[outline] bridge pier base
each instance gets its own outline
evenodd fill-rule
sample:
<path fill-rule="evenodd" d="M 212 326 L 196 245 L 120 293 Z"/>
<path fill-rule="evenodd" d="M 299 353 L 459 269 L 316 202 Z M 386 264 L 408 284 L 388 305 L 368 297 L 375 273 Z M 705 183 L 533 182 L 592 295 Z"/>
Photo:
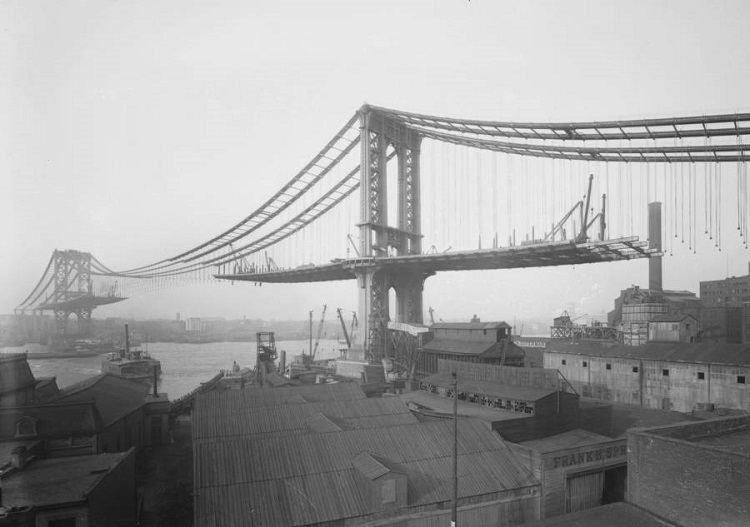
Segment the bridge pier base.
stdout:
<path fill-rule="evenodd" d="M 68 319 L 71 314 L 75 314 L 77 318 L 77 330 L 76 335 L 80 337 L 87 337 L 91 335 L 91 330 L 92 308 L 80 308 L 75 311 L 58 309 L 54 310 L 55 322 L 58 336 L 68 336 Z"/>
<path fill-rule="evenodd" d="M 387 323 L 392 320 L 405 323 L 423 323 L 423 292 L 425 280 L 434 273 L 422 272 L 392 272 L 373 266 L 355 271 L 359 293 L 359 307 L 358 318 L 360 322 L 360 330 L 353 351 L 357 358 L 378 364 L 383 358 L 388 357 L 390 348 L 387 336 Z M 392 288 L 396 296 L 396 313 L 391 317 L 389 301 Z"/>

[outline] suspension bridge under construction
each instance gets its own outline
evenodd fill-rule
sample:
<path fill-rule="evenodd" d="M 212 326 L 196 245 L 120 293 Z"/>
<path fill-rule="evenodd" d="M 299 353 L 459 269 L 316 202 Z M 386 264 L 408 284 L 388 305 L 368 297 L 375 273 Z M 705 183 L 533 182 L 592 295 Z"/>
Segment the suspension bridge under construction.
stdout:
<path fill-rule="evenodd" d="M 749 113 L 619 121 L 548 123 L 487 121 L 440 117 L 365 105 L 361 107 L 309 162 L 254 211 L 223 232 L 179 254 L 137 268 L 115 271 L 86 251 L 55 250 L 37 284 L 15 310 L 19 313 L 54 311 L 60 333 L 73 313 L 83 333 L 95 307 L 176 285 L 207 280 L 288 283 L 354 280 L 359 292 L 359 347 L 371 361 L 383 355 L 387 322 L 423 323 L 423 290 L 426 279 L 437 272 L 555 266 L 655 258 L 674 251 L 720 250 L 728 243 L 748 246 L 747 136 L 750 132 Z M 390 295 L 395 293 L 395 313 L 388 312 Z"/>

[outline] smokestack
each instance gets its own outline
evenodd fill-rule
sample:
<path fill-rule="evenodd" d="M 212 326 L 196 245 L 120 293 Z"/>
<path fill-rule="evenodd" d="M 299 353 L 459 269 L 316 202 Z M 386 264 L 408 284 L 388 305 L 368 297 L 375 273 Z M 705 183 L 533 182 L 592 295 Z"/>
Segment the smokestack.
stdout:
<path fill-rule="evenodd" d="M 125 349 L 126 353 L 129 352 L 129 331 L 128 324 L 125 324 Z"/>
<path fill-rule="evenodd" d="M 648 204 L 648 226 L 649 248 L 661 252 L 662 248 L 661 206 L 661 202 L 653 202 Z M 651 257 L 649 260 L 649 289 L 658 292 L 662 292 L 662 256 L 657 257 Z"/>
<path fill-rule="evenodd" d="M 158 380 L 157 366 L 155 365 L 154 364 L 153 371 L 153 397 L 158 398 L 157 384 Z"/>

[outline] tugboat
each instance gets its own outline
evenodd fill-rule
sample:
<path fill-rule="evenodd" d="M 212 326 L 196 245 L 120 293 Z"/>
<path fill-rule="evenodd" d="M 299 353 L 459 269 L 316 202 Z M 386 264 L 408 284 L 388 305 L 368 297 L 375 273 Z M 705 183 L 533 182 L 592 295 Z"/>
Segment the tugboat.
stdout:
<path fill-rule="evenodd" d="M 125 325 L 125 348 L 115 352 L 109 353 L 107 359 L 102 362 L 101 371 L 104 373 L 110 373 L 125 378 L 136 380 L 141 380 L 149 382 L 152 379 L 161 375 L 161 365 L 160 361 L 151 357 L 147 350 L 137 349 L 130 350 L 128 325 Z"/>

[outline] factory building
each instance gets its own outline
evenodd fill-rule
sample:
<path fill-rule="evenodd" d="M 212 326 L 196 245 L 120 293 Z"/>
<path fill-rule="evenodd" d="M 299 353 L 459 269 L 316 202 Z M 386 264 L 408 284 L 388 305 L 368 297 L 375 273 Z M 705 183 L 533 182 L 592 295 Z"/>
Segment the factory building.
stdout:
<path fill-rule="evenodd" d="M 417 378 L 438 373 L 438 360 L 452 360 L 469 363 L 520 366 L 524 366 L 524 350 L 513 343 L 510 336 L 511 326 L 504 322 L 471 322 L 467 323 L 435 323 L 430 328 L 435 337 L 423 346 L 417 358 L 415 376 Z"/>
<path fill-rule="evenodd" d="M 652 408 L 685 412 L 723 408 L 750 410 L 750 346 L 746 345 L 699 343 L 689 344 L 677 343 L 651 343 L 637 347 L 618 345 L 604 346 L 593 343 L 570 343 L 552 342 L 544 352 L 544 368 L 558 369 L 578 393 L 585 397 Z"/>
<path fill-rule="evenodd" d="M 750 298 L 750 274 L 745 276 L 731 277 L 722 280 L 700 281 L 701 321 L 702 339 L 705 341 L 735 343 L 750 342 L 750 335 L 747 312 L 746 303 Z"/>

